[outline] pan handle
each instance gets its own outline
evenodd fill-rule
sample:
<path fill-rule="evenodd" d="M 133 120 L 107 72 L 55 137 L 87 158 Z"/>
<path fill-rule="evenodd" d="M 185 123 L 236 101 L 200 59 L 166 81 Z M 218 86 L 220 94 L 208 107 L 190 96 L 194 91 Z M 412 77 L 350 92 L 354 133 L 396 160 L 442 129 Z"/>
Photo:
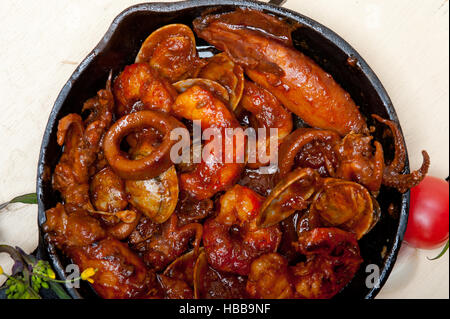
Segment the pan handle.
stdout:
<path fill-rule="evenodd" d="M 281 6 L 288 0 L 271 0 L 267 3 L 279 6 Z"/>

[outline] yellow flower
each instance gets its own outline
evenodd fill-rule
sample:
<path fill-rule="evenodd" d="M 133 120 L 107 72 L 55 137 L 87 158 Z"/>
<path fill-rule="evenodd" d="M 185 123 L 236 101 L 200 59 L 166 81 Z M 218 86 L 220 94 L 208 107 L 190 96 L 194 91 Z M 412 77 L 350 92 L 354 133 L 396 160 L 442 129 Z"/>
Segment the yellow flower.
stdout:
<path fill-rule="evenodd" d="M 94 281 L 91 277 L 96 273 L 97 269 L 91 268 L 91 267 L 84 270 L 81 275 L 81 279 L 84 280 L 85 280 L 92 284 Z"/>
<path fill-rule="evenodd" d="M 4 272 L 2 267 L 0 265 L 0 274 L 1 276 Z"/>
<path fill-rule="evenodd" d="M 54 279 L 56 278 L 54 271 L 52 269 L 48 268 L 47 270 L 47 274 L 49 278 Z"/>

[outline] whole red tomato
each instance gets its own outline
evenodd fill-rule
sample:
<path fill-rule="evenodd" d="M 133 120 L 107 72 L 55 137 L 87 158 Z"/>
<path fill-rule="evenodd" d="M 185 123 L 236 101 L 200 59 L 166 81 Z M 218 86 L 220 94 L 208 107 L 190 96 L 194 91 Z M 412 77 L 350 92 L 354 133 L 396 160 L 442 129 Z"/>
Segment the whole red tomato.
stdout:
<path fill-rule="evenodd" d="M 409 218 L 405 235 L 405 240 L 414 247 L 424 249 L 434 249 L 439 247 L 449 239 L 449 184 L 445 180 L 430 176 L 427 176 L 419 185 L 411 189 L 411 197 Z"/>

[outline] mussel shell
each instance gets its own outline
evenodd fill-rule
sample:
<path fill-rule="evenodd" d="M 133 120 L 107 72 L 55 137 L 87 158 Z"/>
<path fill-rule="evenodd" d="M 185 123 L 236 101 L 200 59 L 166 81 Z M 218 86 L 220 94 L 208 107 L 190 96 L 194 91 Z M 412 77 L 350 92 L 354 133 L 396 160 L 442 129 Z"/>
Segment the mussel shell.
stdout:
<path fill-rule="evenodd" d="M 153 32 L 143 43 L 139 51 L 135 60 L 136 63 L 148 62 L 153 67 L 159 71 L 161 75 L 167 78 L 173 82 L 180 80 L 187 77 L 195 66 L 197 58 L 196 41 L 193 31 L 187 26 L 182 24 L 172 24 L 163 27 Z M 169 49 L 163 46 L 171 47 Z"/>
<path fill-rule="evenodd" d="M 336 179 L 327 179 L 324 186 L 321 191 L 317 193 L 310 208 L 310 214 L 320 218 L 320 222 L 322 226 L 331 227 L 335 227 L 355 233 L 358 239 L 365 235 L 374 225 L 379 217 L 379 208 L 374 207 L 374 203 L 373 198 L 365 187 L 357 183 Z"/>
<path fill-rule="evenodd" d="M 194 298 L 197 299 L 211 298 L 216 299 L 242 299 L 248 297 L 245 289 L 246 283 L 246 277 L 234 275 L 235 274 L 222 273 L 212 268 L 208 263 L 206 253 L 202 252 L 198 258 L 194 268 Z"/>
<path fill-rule="evenodd" d="M 178 178 L 175 166 L 171 166 L 170 168 L 158 176 L 154 178 L 146 180 L 125 180 L 125 188 L 130 197 L 129 202 L 154 222 L 161 224 L 168 220 L 175 210 L 177 204 L 179 192 Z M 154 149 L 152 143 L 152 139 L 145 136 L 141 136 L 141 140 L 138 140 L 136 146 L 130 150 L 132 153 L 132 158 L 137 159 L 144 157 L 151 153 Z"/>
<path fill-rule="evenodd" d="M 208 270 L 209 267 L 206 254 L 203 250 L 198 257 L 194 267 L 194 272 L 193 276 L 194 284 L 194 298 L 197 299 L 201 299 L 202 297 L 203 284 L 202 279 L 205 275 Z"/>
<path fill-rule="evenodd" d="M 232 110 L 235 110 L 239 103 L 242 97 L 244 89 L 244 72 L 242 67 L 231 60 L 226 53 L 221 53 L 214 56 L 208 60 L 208 64 L 204 67 L 203 67 L 198 75 L 199 78 L 204 78 L 217 81 L 227 89 L 230 96 L 230 106 Z"/>
<path fill-rule="evenodd" d="M 315 171 L 309 168 L 300 168 L 291 172 L 277 184 L 261 206 L 261 212 L 256 223 L 262 227 L 269 227 L 274 225 L 294 214 L 296 210 L 287 207 L 283 207 L 283 203 L 295 196 L 299 196 L 305 201 L 312 197 L 316 191 L 316 182 L 318 175 Z"/>
<path fill-rule="evenodd" d="M 195 254 L 195 250 L 192 250 L 178 258 L 169 265 L 165 270 L 163 274 L 169 277 L 174 278 L 185 281 L 187 283 L 192 287 L 194 287 L 194 272 L 195 266 L 199 257 L 199 254 Z M 200 254 L 203 252 L 203 248 L 200 248 Z"/>
<path fill-rule="evenodd" d="M 371 196 L 373 207 L 373 217 L 371 226 L 368 229 L 366 233 L 370 232 L 375 226 L 377 224 L 381 217 L 381 208 L 378 202 L 374 196 Z"/>
<path fill-rule="evenodd" d="M 126 190 L 130 195 L 130 203 L 152 220 L 157 223 L 163 223 L 168 220 L 176 208 L 179 190 L 178 183 L 178 179 L 175 167 L 173 166 L 155 178 L 147 180 L 128 180 L 125 182 Z"/>

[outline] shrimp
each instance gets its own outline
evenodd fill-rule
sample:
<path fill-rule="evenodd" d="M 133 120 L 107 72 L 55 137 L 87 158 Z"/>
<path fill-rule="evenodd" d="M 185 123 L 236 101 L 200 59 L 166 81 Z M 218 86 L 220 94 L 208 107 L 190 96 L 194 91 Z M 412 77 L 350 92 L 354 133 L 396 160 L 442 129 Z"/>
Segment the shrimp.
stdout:
<path fill-rule="evenodd" d="M 244 109 L 254 114 L 258 123 L 259 127 L 270 128 L 278 128 L 278 139 L 283 140 L 291 132 L 293 127 L 292 116 L 271 93 L 253 82 L 245 80 L 244 93 L 241 103 Z"/>
<path fill-rule="evenodd" d="M 141 110 L 154 110 L 169 113 L 177 95 L 176 91 L 167 80 L 159 76 L 156 70 L 146 63 L 137 63 L 132 65 L 127 66 L 119 76 L 114 80 L 114 93 L 116 100 L 116 112 L 119 117 Z"/>
<path fill-rule="evenodd" d="M 277 226 L 265 228 L 259 228 L 256 224 L 262 202 L 264 198 L 248 188 L 236 185 L 220 198 L 220 210 L 217 217 L 207 220 L 204 225 L 204 232 L 203 241 L 209 265 L 218 270 L 243 275 L 248 275 L 252 261 L 263 254 L 276 251 L 281 240 L 281 232 Z"/>
<path fill-rule="evenodd" d="M 244 167 L 244 163 L 238 163 L 238 154 L 244 154 L 245 143 L 233 143 L 233 159 L 227 163 L 216 148 L 209 148 L 213 143 L 218 144 L 214 137 L 207 140 L 204 149 L 201 163 L 196 165 L 193 171 L 181 174 L 180 179 L 180 189 L 187 192 L 198 200 L 210 198 L 219 191 L 223 191 L 229 189 L 238 179 Z M 223 154 L 226 140 L 225 135 L 225 129 L 230 128 L 241 128 L 233 114 L 221 100 L 208 90 L 199 86 L 195 85 L 178 96 L 173 107 L 173 113 L 177 116 L 190 120 L 201 120 L 201 129 L 215 128 L 221 133 L 222 140 L 219 146 Z M 241 140 L 245 142 L 244 135 L 237 131 L 236 140 L 241 136 Z M 205 152 L 206 149 L 210 149 L 210 152 Z"/>
<path fill-rule="evenodd" d="M 327 299 L 332 297 L 348 284 L 355 275 L 363 261 L 360 255 L 358 243 L 354 234 L 335 228 L 317 228 L 300 237 L 298 242 L 294 243 L 294 247 L 301 253 L 307 256 L 307 261 L 298 264 L 292 268 L 296 293 L 305 298 L 323 299 Z"/>
<path fill-rule="evenodd" d="M 246 287 L 247 292 L 251 298 L 262 299 L 291 299 L 296 298 L 295 289 L 292 283 L 292 276 L 288 267 L 288 262 L 286 258 L 277 253 L 270 253 L 261 256 L 252 263 Z"/>

